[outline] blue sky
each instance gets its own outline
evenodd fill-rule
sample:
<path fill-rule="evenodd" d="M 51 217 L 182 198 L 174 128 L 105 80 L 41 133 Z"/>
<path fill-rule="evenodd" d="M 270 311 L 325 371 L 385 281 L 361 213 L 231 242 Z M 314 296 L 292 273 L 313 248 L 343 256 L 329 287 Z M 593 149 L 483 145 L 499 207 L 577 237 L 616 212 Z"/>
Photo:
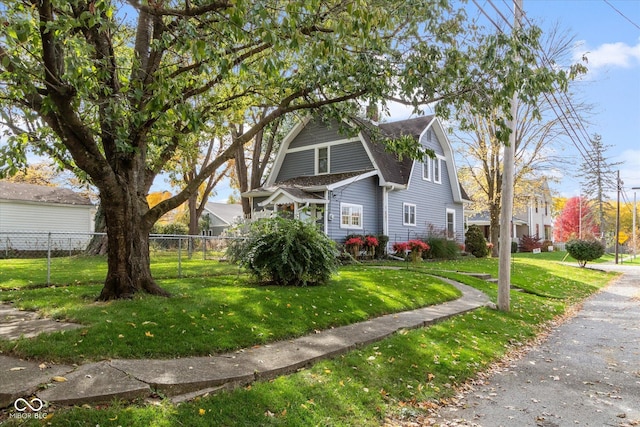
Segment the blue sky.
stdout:
<path fill-rule="evenodd" d="M 524 0 L 525 14 L 544 30 L 556 22 L 575 35 L 577 43 L 574 49 L 574 58 L 579 59 L 583 54 L 587 56 L 589 71 L 580 87 L 584 101 L 594 105 L 594 114 L 585 128 L 589 135 L 596 133 L 601 135 L 603 143 L 611 146 L 606 153 L 611 160 L 625 163 L 618 166 L 626 196 L 633 201 L 632 187 L 640 187 L 640 27 L 640 0 Z M 573 196 L 579 194 L 579 182 L 568 173 L 560 185 L 554 186 L 562 195 Z M 578 164 L 583 161 L 577 150 L 573 149 Z"/>

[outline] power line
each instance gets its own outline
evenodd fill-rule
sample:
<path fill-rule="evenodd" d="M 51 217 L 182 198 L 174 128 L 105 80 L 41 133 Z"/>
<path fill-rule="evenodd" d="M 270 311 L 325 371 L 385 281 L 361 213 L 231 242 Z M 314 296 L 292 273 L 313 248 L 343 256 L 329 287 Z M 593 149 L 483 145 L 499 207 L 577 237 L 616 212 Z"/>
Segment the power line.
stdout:
<path fill-rule="evenodd" d="M 585 145 L 583 138 L 590 139 L 587 132 L 579 118 L 576 110 L 567 94 L 562 91 L 557 90 L 564 99 L 564 104 L 569 110 L 573 112 L 573 117 L 576 119 L 579 130 L 583 137 L 582 139 L 578 134 L 572 122 L 562 108 L 555 94 L 552 94 L 555 103 L 551 102 L 547 94 L 544 95 L 565 130 L 567 135 L 574 145 L 583 159 L 590 165 L 594 163 L 594 159 L 590 155 L 589 150 Z M 477 2 L 473 0 L 475 4 L 496 28 L 500 32 L 505 33 L 502 29 Z M 498 13 L 508 27 L 512 28 L 511 22 L 502 14 L 491 0 L 487 0 Z M 547 58 L 545 53 L 541 52 L 543 59 L 543 66 L 545 62 L 550 66 L 552 65 L 551 61 Z M 528 17 L 524 14 L 527 23 L 531 26 L 532 24 Z M 556 104 L 560 109 L 560 114 L 556 109 Z M 505 0 L 502 1 L 507 4 Z"/>
<path fill-rule="evenodd" d="M 640 29 L 640 26 L 615 7 L 607 0 L 603 0 L 603 1 L 619 14 L 634 26 L 639 29 Z"/>

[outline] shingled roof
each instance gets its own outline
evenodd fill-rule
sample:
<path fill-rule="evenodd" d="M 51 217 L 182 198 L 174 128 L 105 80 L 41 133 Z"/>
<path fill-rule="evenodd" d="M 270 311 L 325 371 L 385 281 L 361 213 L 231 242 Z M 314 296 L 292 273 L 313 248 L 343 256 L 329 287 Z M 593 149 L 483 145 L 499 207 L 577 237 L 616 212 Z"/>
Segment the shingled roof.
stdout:
<path fill-rule="evenodd" d="M 91 206 L 92 204 L 89 199 L 67 188 L 43 186 L 31 184 L 8 182 L 10 181 L 0 181 L 0 200 L 10 200 L 30 202 L 53 203 L 57 204 L 78 205 L 84 205 Z"/>
<path fill-rule="evenodd" d="M 413 163 L 413 160 L 406 156 L 400 160 L 397 154 L 388 151 L 382 143 L 376 141 L 376 136 L 380 136 L 390 138 L 398 138 L 402 136 L 410 136 L 418 140 L 420 136 L 425 129 L 434 119 L 434 115 L 428 115 L 415 118 L 376 125 L 356 118 L 356 121 L 363 131 L 362 134 L 370 152 L 374 159 L 385 181 L 404 185 L 408 184 Z M 375 130 L 376 126 L 379 132 Z"/>

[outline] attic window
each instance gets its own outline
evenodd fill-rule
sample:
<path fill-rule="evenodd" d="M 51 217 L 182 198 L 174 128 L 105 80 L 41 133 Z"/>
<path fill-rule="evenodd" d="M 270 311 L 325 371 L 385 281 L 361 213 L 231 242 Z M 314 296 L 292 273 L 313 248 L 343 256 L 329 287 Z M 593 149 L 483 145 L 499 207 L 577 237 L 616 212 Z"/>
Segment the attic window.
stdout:
<path fill-rule="evenodd" d="M 423 167 L 422 176 L 423 180 L 430 181 L 431 179 L 431 169 L 432 159 L 429 157 L 423 162 L 422 167 Z"/>
<path fill-rule="evenodd" d="M 434 159 L 433 177 L 434 183 L 436 183 L 440 184 L 442 181 L 442 168 L 441 157 L 438 156 L 438 157 Z"/>
<path fill-rule="evenodd" d="M 329 147 L 321 147 L 316 149 L 316 175 L 329 173 Z"/>

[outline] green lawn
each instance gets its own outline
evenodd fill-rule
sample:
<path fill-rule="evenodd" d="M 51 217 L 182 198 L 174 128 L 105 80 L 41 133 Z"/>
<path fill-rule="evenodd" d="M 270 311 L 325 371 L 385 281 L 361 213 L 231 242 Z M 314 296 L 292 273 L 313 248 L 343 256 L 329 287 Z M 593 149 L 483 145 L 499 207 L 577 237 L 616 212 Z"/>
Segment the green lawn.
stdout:
<path fill-rule="evenodd" d="M 429 328 L 400 332 L 387 339 L 272 381 L 262 382 L 177 405 L 162 401 L 158 406 L 143 402 L 114 404 L 95 408 L 50 408 L 49 425 L 152 426 L 188 425 L 193 426 L 297 426 L 301 425 L 378 426 L 389 416 L 400 417 L 420 413 L 441 399 L 453 396 L 455 387 L 467 381 L 511 349 L 533 338 L 552 319 L 564 313 L 570 305 L 597 291 L 616 275 L 611 273 L 565 265 L 543 257 L 519 254 L 513 258 L 512 282 L 528 292 L 511 292 L 511 312 L 505 313 L 485 308 L 449 319 Z M 322 287 L 286 289 L 251 285 L 243 274 L 222 272 L 204 278 L 168 279 L 159 281 L 176 295 L 171 299 L 143 296 L 131 301 L 96 304 L 92 299 L 99 288 L 98 284 L 0 292 L 1 299 L 14 301 L 22 306 L 42 309 L 62 317 L 82 317 L 87 322 L 86 335 L 80 331 L 68 341 L 52 335 L 15 344 L 3 343 L 2 351 L 38 355 L 48 344 L 56 352 L 64 352 L 56 341 L 83 348 L 84 359 L 74 352 L 58 354 L 60 359 L 80 360 L 103 357 L 102 352 L 127 351 L 117 343 L 131 336 L 148 346 L 150 354 L 187 350 L 200 344 L 189 336 L 214 337 L 207 344 L 219 346 L 218 339 L 230 348 L 245 345 L 238 342 L 238 336 L 257 344 L 270 339 L 304 333 L 305 328 L 318 329 L 412 306 L 424 305 L 454 296 L 450 288 L 428 277 L 427 272 L 454 278 L 482 290 L 495 301 L 497 286 L 460 272 L 487 272 L 497 275 L 497 259 L 465 259 L 459 261 L 423 263 L 400 270 L 383 270 L 367 266 L 344 267 L 330 284 Z M 103 348 L 98 353 L 83 344 L 93 335 L 112 340 L 107 347 L 95 341 L 90 345 Z M 166 335 L 167 324 L 166 317 L 178 334 Z"/>
<path fill-rule="evenodd" d="M 92 270 L 86 257 L 68 265 L 70 271 L 77 268 L 87 275 L 84 280 L 72 282 L 65 286 L 32 287 L 20 285 L 26 282 L 24 278 L 8 280 L 17 288 L 0 292 L 0 300 L 12 302 L 15 306 L 28 310 L 33 310 L 54 318 L 84 324 L 85 328 L 10 342 L 0 340 L 0 351 L 22 357 L 37 358 L 72 363 L 109 358 L 166 358 L 213 354 L 306 334 L 315 330 L 357 322 L 385 314 L 438 303 L 457 298 L 460 294 L 455 288 L 429 276 L 404 270 L 391 270 L 372 267 L 344 267 L 326 286 L 310 287 L 272 287 L 253 284 L 247 276 L 229 264 L 207 261 L 206 276 L 177 279 L 160 279 L 159 284 L 173 295 L 170 299 L 138 294 L 134 299 L 104 303 L 94 301 L 101 287 L 91 275 L 99 276 L 98 269 Z"/>

